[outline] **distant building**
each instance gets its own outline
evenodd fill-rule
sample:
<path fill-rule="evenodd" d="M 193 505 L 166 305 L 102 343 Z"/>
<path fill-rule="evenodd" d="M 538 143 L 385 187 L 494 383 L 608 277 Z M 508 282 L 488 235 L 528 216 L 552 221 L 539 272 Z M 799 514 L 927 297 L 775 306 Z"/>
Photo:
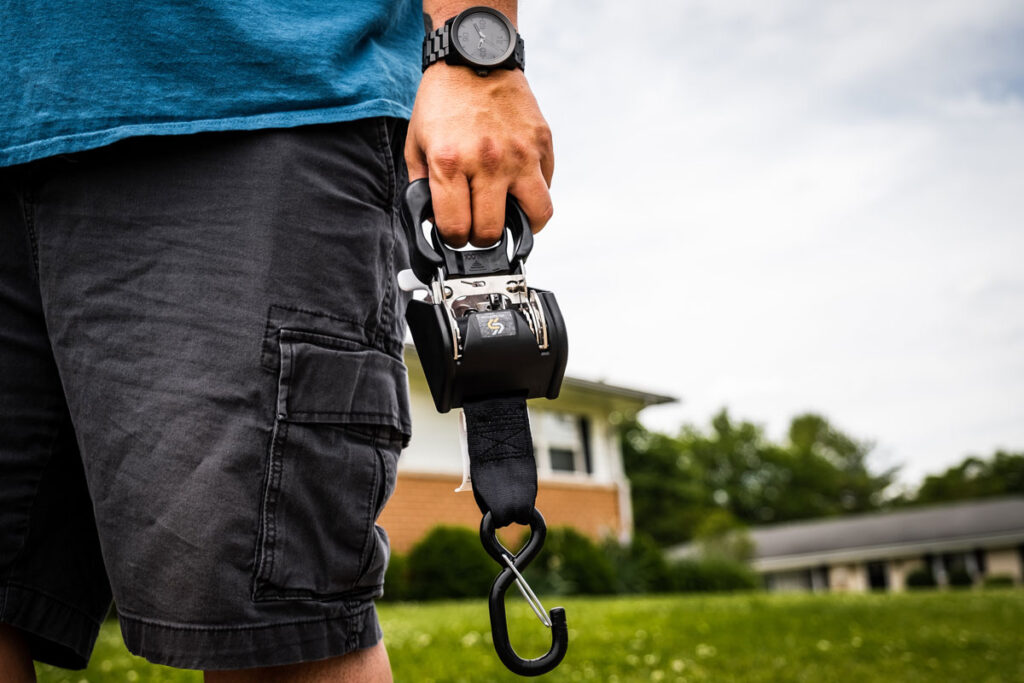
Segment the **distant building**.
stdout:
<path fill-rule="evenodd" d="M 539 485 L 537 505 L 549 526 L 570 526 L 595 539 L 611 536 L 626 540 L 632 534 L 632 511 L 629 483 L 624 473 L 621 448 L 615 424 L 648 406 L 672 402 L 675 398 L 618 386 L 566 377 L 559 398 L 553 401 L 539 399 L 529 403 Z M 394 549 L 404 553 L 432 527 L 439 524 L 455 524 L 478 528 L 481 516 L 470 491 L 454 493 L 462 478 L 457 410 L 443 415 L 436 412 L 415 349 L 406 347 L 413 423 L 412 442 L 399 459 L 397 487 L 379 522 L 387 530 Z"/>
<path fill-rule="evenodd" d="M 904 590 L 909 572 L 928 567 L 939 585 L 947 585 L 953 572 L 965 572 L 975 582 L 994 576 L 1009 576 L 1019 585 L 1024 576 L 1024 496 L 925 507 L 823 520 L 789 523 L 752 529 L 750 535 L 756 547 L 752 567 L 762 575 L 768 590 L 856 591 L 877 590 Z"/>

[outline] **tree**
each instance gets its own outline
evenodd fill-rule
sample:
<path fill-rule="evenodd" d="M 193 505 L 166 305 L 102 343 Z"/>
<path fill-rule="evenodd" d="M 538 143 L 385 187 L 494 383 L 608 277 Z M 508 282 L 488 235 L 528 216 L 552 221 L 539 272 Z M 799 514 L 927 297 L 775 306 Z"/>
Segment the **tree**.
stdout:
<path fill-rule="evenodd" d="M 959 464 L 938 475 L 929 475 L 915 494 L 909 500 L 909 504 L 924 504 L 1016 494 L 1024 494 L 1024 453 L 1010 453 L 999 450 L 988 460 L 973 456 L 967 457 Z"/>
<path fill-rule="evenodd" d="M 683 456 L 684 446 L 679 439 L 648 430 L 636 421 L 625 425 L 622 433 L 625 470 L 631 482 L 634 518 L 638 529 L 654 538 L 660 544 L 665 545 L 688 539 L 708 508 L 709 504 L 707 492 L 703 484 L 704 474 L 699 471 L 694 460 Z"/>
<path fill-rule="evenodd" d="M 759 524 L 816 517 L 875 509 L 881 504 L 883 491 L 892 483 L 896 469 L 876 474 L 870 471 L 867 462 L 873 444 L 850 437 L 832 426 L 825 418 L 811 413 L 793 419 L 786 444 L 771 443 L 759 425 L 746 421 L 735 422 L 724 409 L 713 417 L 708 433 L 690 424 L 683 427 L 676 438 L 650 431 L 633 422 L 624 431 L 624 458 L 633 491 L 634 515 L 637 527 L 665 546 L 693 539 L 702 522 L 714 512 L 723 510 L 743 524 Z"/>

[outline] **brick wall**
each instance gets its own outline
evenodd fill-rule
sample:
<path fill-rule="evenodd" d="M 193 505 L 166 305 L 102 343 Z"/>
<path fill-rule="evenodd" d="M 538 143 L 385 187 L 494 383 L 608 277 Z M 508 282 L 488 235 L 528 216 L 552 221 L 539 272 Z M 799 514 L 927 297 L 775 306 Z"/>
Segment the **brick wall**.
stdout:
<path fill-rule="evenodd" d="M 429 529 L 438 524 L 462 525 L 476 530 L 479 526 L 481 516 L 471 492 L 453 493 L 459 482 L 458 476 L 399 472 L 396 490 L 378 521 L 388 532 L 393 549 L 399 552 L 407 552 Z M 613 485 L 583 484 L 541 481 L 539 485 L 537 506 L 544 515 L 548 526 L 571 526 L 596 540 L 608 535 L 617 535 L 622 529 L 618 489 Z M 521 530 L 513 527 L 508 534 L 500 534 L 506 542 L 519 537 Z"/>

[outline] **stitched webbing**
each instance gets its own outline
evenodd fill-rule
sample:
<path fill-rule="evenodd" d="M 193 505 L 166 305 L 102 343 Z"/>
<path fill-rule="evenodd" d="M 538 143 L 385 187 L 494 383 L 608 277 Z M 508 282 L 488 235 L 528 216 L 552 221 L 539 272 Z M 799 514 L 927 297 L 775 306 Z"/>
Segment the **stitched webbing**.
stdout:
<path fill-rule="evenodd" d="M 525 399 L 518 397 L 488 399 L 464 402 L 463 407 L 466 419 L 467 437 L 472 487 L 477 504 L 482 513 L 491 512 L 497 528 L 513 523 L 529 524 L 537 493 L 537 475 L 528 415 Z"/>

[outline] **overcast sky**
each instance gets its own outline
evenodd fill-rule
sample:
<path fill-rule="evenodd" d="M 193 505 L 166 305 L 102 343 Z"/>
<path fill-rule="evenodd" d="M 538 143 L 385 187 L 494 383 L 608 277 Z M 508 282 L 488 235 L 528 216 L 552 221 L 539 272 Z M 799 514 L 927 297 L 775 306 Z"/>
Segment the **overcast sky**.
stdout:
<path fill-rule="evenodd" d="M 911 483 L 972 453 L 988 455 L 997 447 L 1024 450 L 1024 3 L 1019 0 L 685 1 L 528 0 L 522 4 L 519 23 L 527 44 L 527 73 L 556 139 L 555 217 L 539 238 L 529 272 L 531 284 L 555 290 L 570 327 L 570 374 L 679 396 L 681 405 L 645 411 L 646 424 L 672 432 L 683 420 L 703 425 L 722 405 L 781 439 L 793 414 L 818 410 L 847 432 L 877 441 L 875 466 L 904 465 L 902 480 Z"/>

